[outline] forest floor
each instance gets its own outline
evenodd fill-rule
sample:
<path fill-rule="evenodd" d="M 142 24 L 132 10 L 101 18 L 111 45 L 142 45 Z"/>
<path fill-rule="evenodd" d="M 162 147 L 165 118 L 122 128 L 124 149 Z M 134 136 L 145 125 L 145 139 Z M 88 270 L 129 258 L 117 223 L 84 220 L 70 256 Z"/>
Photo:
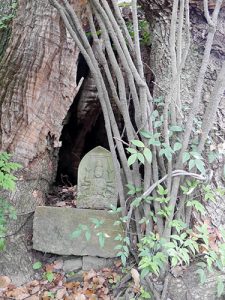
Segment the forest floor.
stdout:
<path fill-rule="evenodd" d="M 22 286 L 17 287 L 11 283 L 10 279 L 6 276 L 0 276 L 0 300 L 51 300 L 84 300 L 88 299 L 93 300 L 109 300 L 114 299 L 113 295 L 113 291 L 121 280 L 122 275 L 120 271 L 118 271 L 118 266 L 111 268 L 105 268 L 97 272 L 93 270 L 82 273 L 77 273 L 71 272 L 67 274 L 62 270 L 63 262 L 61 259 L 49 264 L 44 265 L 36 274 L 37 279 L 27 283 Z"/>

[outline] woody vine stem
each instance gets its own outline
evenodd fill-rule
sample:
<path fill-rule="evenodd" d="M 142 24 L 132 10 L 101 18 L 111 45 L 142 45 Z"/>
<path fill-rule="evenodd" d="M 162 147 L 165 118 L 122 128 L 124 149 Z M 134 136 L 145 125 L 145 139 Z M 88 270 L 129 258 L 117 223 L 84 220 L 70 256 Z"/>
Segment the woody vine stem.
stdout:
<path fill-rule="evenodd" d="M 222 0 L 217 0 L 211 17 L 208 8 L 208 1 L 204 0 L 204 12 L 208 25 L 208 30 L 203 57 L 197 78 L 191 106 L 187 117 L 183 117 L 183 104 L 181 100 L 181 79 L 188 55 L 191 42 L 189 11 L 189 0 L 173 0 L 170 22 L 169 52 L 170 56 L 169 73 L 170 82 L 169 88 L 164 95 L 163 108 L 158 107 L 146 81 L 141 51 L 137 0 L 131 0 L 132 22 L 132 36 L 129 30 L 116 0 L 91 0 L 86 3 L 86 14 L 91 34 L 93 40 L 91 44 L 77 14 L 67 0 L 48 0 L 57 9 L 68 31 L 82 54 L 88 65 L 96 84 L 103 114 L 110 148 L 114 162 L 120 202 L 123 216 L 134 216 L 138 242 L 157 228 L 157 234 L 169 241 L 173 230 L 172 223 L 177 213 L 183 221 L 189 219 L 192 207 L 181 213 L 187 195 L 181 193 L 180 188 L 187 178 L 193 178 L 204 181 L 210 178 L 207 174 L 203 158 L 206 142 L 216 117 L 216 113 L 225 87 L 225 62 L 223 62 L 207 106 L 202 116 L 202 122 L 198 144 L 194 152 L 190 150 L 195 118 L 199 111 L 207 68 L 209 61 Z M 156 188 L 161 182 L 167 194 L 169 212 L 157 213 L 163 210 L 165 205 L 155 200 L 157 196 Z M 122 182 L 121 173 L 117 165 L 118 158 L 126 178 L 126 182 L 135 189 L 131 197 L 127 201 L 125 188 Z M 121 115 L 124 123 L 124 131 L 120 130 L 115 113 L 115 105 Z M 135 197 L 140 199 L 138 205 L 130 205 Z M 143 218 L 147 220 L 144 232 L 141 225 Z M 160 299 L 159 295 L 151 284 L 156 299 Z M 153 197 L 153 201 L 144 201 L 148 196 Z M 136 244 L 131 236 L 131 245 Z M 139 168 L 142 163 L 144 168 Z M 132 110 L 129 106 L 132 102 Z"/>

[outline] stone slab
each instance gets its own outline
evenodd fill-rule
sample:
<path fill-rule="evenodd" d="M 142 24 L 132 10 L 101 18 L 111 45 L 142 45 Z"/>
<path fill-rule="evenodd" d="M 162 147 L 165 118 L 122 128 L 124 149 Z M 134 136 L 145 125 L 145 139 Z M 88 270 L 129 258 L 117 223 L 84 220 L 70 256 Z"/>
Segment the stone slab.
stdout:
<path fill-rule="evenodd" d="M 80 258 L 73 258 L 65 260 L 63 266 L 63 271 L 67 273 L 72 272 L 76 272 L 82 269 L 82 258 L 78 257 Z"/>
<path fill-rule="evenodd" d="M 123 235 L 123 229 L 121 225 L 113 225 L 115 221 L 119 219 L 119 215 L 113 215 L 103 210 L 98 210 L 69 208 L 47 207 L 42 207 L 37 207 L 34 215 L 33 230 L 33 248 L 42 252 L 51 253 L 62 255 L 70 255 L 83 256 L 88 255 L 109 258 L 116 257 L 117 251 L 113 249 L 119 242 L 113 239 L 119 234 Z M 80 224 L 87 225 L 91 232 L 91 237 L 89 241 L 85 238 L 85 234 L 83 232 L 78 238 L 72 238 L 71 234 L 77 229 Z M 97 234 L 99 232 L 103 232 L 109 237 L 105 239 L 105 244 L 103 248 L 101 248 L 99 242 Z M 104 222 L 98 229 L 94 229 L 92 218 L 98 219 Z"/>
<path fill-rule="evenodd" d="M 96 271 L 100 270 L 107 267 L 112 267 L 114 262 L 114 260 L 109 258 L 103 258 L 91 256 L 84 256 L 83 259 L 83 268 L 82 266 L 83 271 L 88 271 L 92 269 L 94 269 Z"/>
<path fill-rule="evenodd" d="M 111 204 L 117 207 L 118 192 L 116 188 L 116 184 L 115 173 L 111 152 L 104 148 L 100 146 L 98 146 L 86 154 L 81 161 L 78 170 L 78 181 L 77 190 L 78 188 L 77 207 L 80 208 L 103 209 L 109 208 Z"/>

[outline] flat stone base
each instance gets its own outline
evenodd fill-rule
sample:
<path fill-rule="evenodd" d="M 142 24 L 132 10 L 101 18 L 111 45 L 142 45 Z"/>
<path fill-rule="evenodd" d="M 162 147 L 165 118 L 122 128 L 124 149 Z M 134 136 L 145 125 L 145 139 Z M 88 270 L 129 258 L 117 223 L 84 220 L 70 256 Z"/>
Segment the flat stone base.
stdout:
<path fill-rule="evenodd" d="M 84 256 L 83 259 L 83 263 L 82 267 L 83 271 L 88 271 L 92 269 L 94 269 L 96 271 L 100 270 L 107 267 L 109 268 L 112 267 L 114 262 L 113 259 L 102 258 L 90 256 Z"/>
<path fill-rule="evenodd" d="M 85 255 L 109 258 L 116 257 L 117 251 L 114 249 L 120 242 L 114 240 L 118 234 L 125 234 L 121 225 L 114 225 L 114 222 L 118 220 L 120 216 L 110 214 L 106 211 L 102 210 L 80 209 L 76 208 L 68 208 L 48 207 L 42 206 L 44 207 L 37 207 L 34 217 L 33 230 L 33 248 L 43 252 L 64 255 L 87 256 Z M 85 232 L 83 230 L 80 236 L 76 238 L 72 238 L 71 234 L 78 228 L 80 224 L 86 225 L 90 230 L 91 235 L 88 241 L 85 236 Z M 103 248 L 100 247 L 98 232 L 99 234 L 101 232 L 105 233 L 105 243 Z M 102 220 L 105 223 L 96 229 L 92 219 Z"/>

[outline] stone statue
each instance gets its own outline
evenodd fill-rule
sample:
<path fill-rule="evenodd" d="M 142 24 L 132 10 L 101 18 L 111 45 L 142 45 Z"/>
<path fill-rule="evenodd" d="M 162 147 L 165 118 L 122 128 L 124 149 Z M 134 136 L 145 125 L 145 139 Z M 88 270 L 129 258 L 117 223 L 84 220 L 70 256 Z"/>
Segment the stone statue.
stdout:
<path fill-rule="evenodd" d="M 115 185 L 115 173 L 112 160 L 111 153 L 107 150 L 102 147 L 98 146 L 85 155 L 80 164 L 78 170 L 78 196 L 77 207 L 82 208 L 91 208 L 100 209 L 109 208 L 111 204 L 117 205 L 117 193 Z"/>

